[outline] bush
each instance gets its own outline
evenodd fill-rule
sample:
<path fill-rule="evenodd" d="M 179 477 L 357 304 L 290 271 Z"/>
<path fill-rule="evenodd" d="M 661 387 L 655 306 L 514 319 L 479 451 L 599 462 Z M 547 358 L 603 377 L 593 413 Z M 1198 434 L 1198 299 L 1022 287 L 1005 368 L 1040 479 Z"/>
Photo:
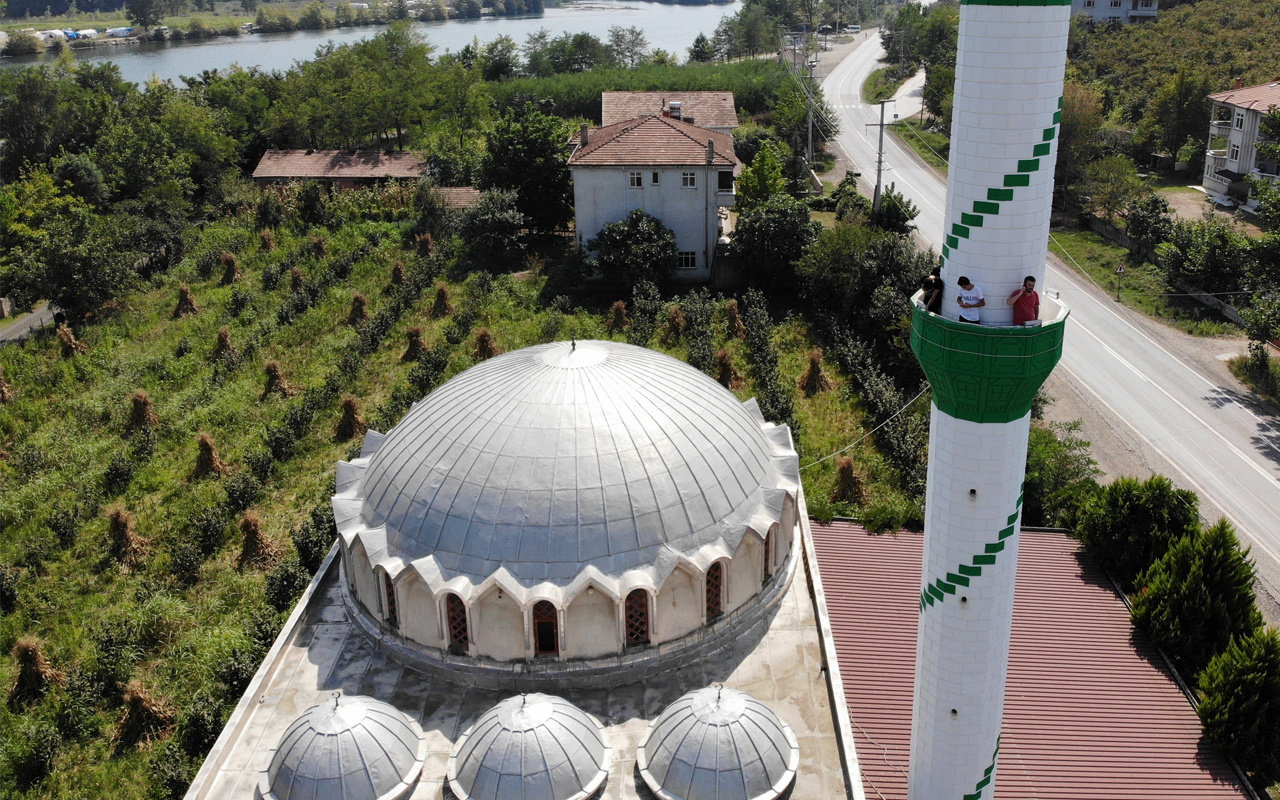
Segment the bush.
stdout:
<path fill-rule="evenodd" d="M 180 717 L 179 730 L 177 741 L 185 753 L 194 758 L 203 758 L 216 741 L 223 727 L 224 695 L 203 688 L 190 700 Z"/>
<path fill-rule="evenodd" d="M 238 513 L 247 509 L 257 500 L 263 489 L 262 483 L 251 470 L 241 470 L 227 482 L 225 489 L 227 496 L 225 506 L 226 510 L 232 514 Z"/>
<path fill-rule="evenodd" d="M 1024 499 L 1022 509 L 1022 524 L 1031 526 L 1071 527 L 1077 514 L 1082 492 L 1086 496 L 1097 489 L 1095 478 L 1099 472 L 1089 450 L 1090 443 L 1075 435 L 1081 426 L 1079 421 L 1043 426 L 1035 423 L 1030 430 L 1024 487 Z"/>
<path fill-rule="evenodd" d="M 685 337 L 688 364 L 710 375 L 715 375 L 717 367 L 713 343 L 714 335 L 712 324 L 716 304 L 706 289 L 702 288 L 690 292 L 681 303 L 686 317 Z"/>
<path fill-rule="evenodd" d="M 678 266 L 676 235 L 659 220 L 640 209 L 634 209 L 621 221 L 606 224 L 595 237 L 587 242 L 587 249 L 597 253 L 595 267 L 604 278 L 617 286 L 634 289 L 640 282 L 647 281 L 661 285 L 675 277 Z"/>
<path fill-rule="evenodd" d="M 0 614 L 6 615 L 12 613 L 16 607 L 18 598 L 17 586 L 18 582 L 18 571 L 14 568 L 0 562 Z"/>
<path fill-rule="evenodd" d="M 777 195 L 739 216 L 730 251 L 742 263 L 748 283 L 759 287 L 789 289 L 795 285 L 796 273 L 793 265 L 803 256 L 807 247 L 817 238 L 822 225 L 811 220 L 809 208 L 803 203 L 786 195 Z"/>
<path fill-rule="evenodd" d="M 1123 476 L 1105 487 L 1083 508 L 1076 533 L 1088 551 L 1111 576 L 1124 587 L 1131 587 L 1136 577 L 1164 554 L 1174 542 L 1185 536 L 1194 537 L 1199 531 L 1198 498 L 1192 491 L 1176 489 L 1167 477 L 1156 475 L 1143 482 Z"/>
<path fill-rule="evenodd" d="M 506 262 L 518 262 L 519 255 L 523 248 L 522 233 L 526 223 L 526 216 L 518 209 L 518 199 L 515 191 L 494 189 L 483 193 L 476 205 L 463 214 L 461 232 L 470 249 L 471 259 L 476 265 L 489 270 L 498 270 L 504 268 Z"/>
<path fill-rule="evenodd" d="M 266 586 L 266 597 L 269 604 L 278 611 L 286 611 L 293 607 L 296 600 L 309 584 L 311 576 L 301 562 L 296 554 L 291 554 L 274 567 L 267 575 Z"/>
<path fill-rule="evenodd" d="M 61 741 L 57 730 L 49 721 L 20 717 L 17 725 L 10 729 L 2 751 L 5 765 L 16 786 L 24 792 L 34 786 L 50 773 Z"/>
<path fill-rule="evenodd" d="M 657 327 L 657 320 L 662 308 L 661 296 L 657 287 L 651 280 L 640 280 L 633 287 L 630 326 L 627 333 L 627 343 L 646 348 Z"/>
<path fill-rule="evenodd" d="M 336 537 L 337 533 L 331 505 L 326 502 L 315 507 L 311 513 L 311 518 L 292 531 L 292 539 L 300 561 L 310 575 L 315 575 Z"/>
<path fill-rule="evenodd" d="M 1232 639 L 1252 634 L 1262 626 L 1262 616 L 1256 607 L 1253 586 L 1256 574 L 1230 523 L 1223 519 L 1194 538 L 1185 537 L 1174 543 L 1165 554 L 1135 579 L 1136 594 L 1132 604 L 1132 617 L 1135 626 L 1146 633 L 1166 654 L 1184 675 L 1191 679 L 1204 668 L 1212 657 L 1224 651 Z"/>
<path fill-rule="evenodd" d="M 764 294 L 753 288 L 744 296 L 747 309 L 744 317 L 748 360 L 752 363 L 760 409 L 765 419 L 776 423 L 790 425 L 793 437 L 798 440 L 799 427 L 794 415 L 793 397 L 789 382 L 782 381 L 778 371 L 777 352 L 772 342 L 773 326 L 766 307 Z"/>
<path fill-rule="evenodd" d="M 1255 776 L 1255 785 L 1266 786 L 1280 780 L 1280 636 L 1275 629 L 1269 628 L 1246 637 L 1234 639 L 1224 652 L 1213 658 L 1200 676 L 1199 686 L 1201 701 L 1198 711 L 1204 730 L 1205 739 L 1239 761 L 1242 767 Z"/>
<path fill-rule="evenodd" d="M 182 800 L 199 767 L 178 744 L 171 741 L 157 749 L 147 766 L 149 784 L 148 797 L 152 800 Z"/>
<path fill-rule="evenodd" d="M 134 466 L 133 459 L 126 455 L 121 454 L 113 458 L 105 471 L 102 481 L 103 492 L 106 497 L 114 497 L 126 490 L 132 480 L 134 473 Z"/>

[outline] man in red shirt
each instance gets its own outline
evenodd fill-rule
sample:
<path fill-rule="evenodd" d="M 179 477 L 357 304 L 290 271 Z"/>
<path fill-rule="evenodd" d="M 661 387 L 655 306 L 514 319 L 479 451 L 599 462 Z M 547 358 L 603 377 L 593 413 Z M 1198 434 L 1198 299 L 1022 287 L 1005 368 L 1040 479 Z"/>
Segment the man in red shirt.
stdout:
<path fill-rule="evenodd" d="M 1013 306 L 1013 325 L 1020 326 L 1029 321 L 1038 319 L 1040 300 L 1035 288 L 1036 282 L 1034 276 L 1027 276 L 1024 280 L 1022 287 L 1011 294 L 1006 301 L 1006 305 Z"/>

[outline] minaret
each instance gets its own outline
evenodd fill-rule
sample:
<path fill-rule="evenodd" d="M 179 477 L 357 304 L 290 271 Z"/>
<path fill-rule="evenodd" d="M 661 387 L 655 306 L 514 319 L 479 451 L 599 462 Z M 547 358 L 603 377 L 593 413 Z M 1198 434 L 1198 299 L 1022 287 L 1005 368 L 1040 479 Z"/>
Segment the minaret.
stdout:
<path fill-rule="evenodd" d="M 994 794 L 1008 660 L 1022 497 L 1032 398 L 1060 358 L 1067 309 L 1044 295 L 1043 287 L 1071 0 L 961 0 L 942 277 L 945 284 L 942 315 L 931 315 L 915 302 L 911 344 L 933 387 L 926 501 L 926 517 L 909 778 L 910 800 L 987 800 Z M 1015 327 L 1005 300 L 1030 274 L 1041 293 L 1041 327 Z M 957 278 L 964 275 L 986 293 L 981 326 L 958 322 Z"/>

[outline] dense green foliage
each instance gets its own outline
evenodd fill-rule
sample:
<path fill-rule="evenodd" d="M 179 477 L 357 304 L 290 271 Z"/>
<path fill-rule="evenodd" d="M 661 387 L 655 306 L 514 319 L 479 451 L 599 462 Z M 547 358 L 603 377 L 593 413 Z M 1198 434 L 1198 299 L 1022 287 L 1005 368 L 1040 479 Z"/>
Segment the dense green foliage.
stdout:
<path fill-rule="evenodd" d="M 1083 544 L 1109 574 L 1124 587 L 1132 586 L 1137 576 L 1163 556 L 1173 543 L 1184 537 L 1193 537 L 1199 532 L 1198 499 L 1194 492 L 1178 489 L 1164 476 L 1156 475 L 1144 481 L 1123 477 L 1117 479 L 1090 498 L 1081 512 L 1076 533 Z"/>
<path fill-rule="evenodd" d="M 1280 636 L 1274 628 L 1267 629 L 1233 640 L 1224 652 L 1214 658 L 1201 674 L 1199 684 L 1201 700 L 1198 712 L 1204 727 L 1206 740 L 1238 760 L 1244 769 L 1256 776 L 1255 785 L 1265 786 L 1280 780 Z"/>
<path fill-rule="evenodd" d="M 1080 425 L 1076 422 L 1049 425 L 1033 424 L 1029 433 L 1029 438 L 1022 510 L 1022 524 L 1031 526 L 1075 528 L 1083 505 L 1099 490 L 1096 481 L 1099 471 L 1089 451 L 1089 442 L 1077 436 Z"/>
<path fill-rule="evenodd" d="M 1184 537 L 1173 544 L 1166 553 L 1136 578 L 1132 614 L 1134 625 L 1148 635 L 1156 645 L 1162 648 L 1182 674 L 1191 680 L 1206 666 L 1211 658 L 1225 650 L 1232 639 L 1250 636 L 1262 626 L 1262 616 L 1256 607 L 1253 586 L 1256 574 L 1246 552 L 1242 551 L 1233 527 L 1224 518 L 1193 537 Z"/>
<path fill-rule="evenodd" d="M 675 234 L 659 220 L 640 209 L 635 209 L 623 220 L 605 225 L 596 237 L 587 242 L 587 249 L 596 252 L 595 267 L 606 280 L 620 287 L 631 289 L 644 281 L 661 286 L 669 282 L 675 275 L 677 268 L 677 248 Z"/>
<path fill-rule="evenodd" d="M 763 203 L 741 214 L 738 219 L 731 245 L 732 252 L 742 265 L 747 281 L 756 286 L 768 288 L 790 287 L 794 285 L 794 265 L 817 237 L 820 225 L 812 220 L 808 206 L 788 195 L 775 195 Z"/>

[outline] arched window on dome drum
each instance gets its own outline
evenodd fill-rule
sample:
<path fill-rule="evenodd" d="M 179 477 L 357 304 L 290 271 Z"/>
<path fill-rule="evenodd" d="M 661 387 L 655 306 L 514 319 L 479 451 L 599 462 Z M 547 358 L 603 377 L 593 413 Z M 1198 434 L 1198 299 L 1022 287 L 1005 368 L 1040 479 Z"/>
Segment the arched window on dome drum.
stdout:
<path fill-rule="evenodd" d="M 722 563 L 717 561 L 709 568 L 706 577 L 706 618 L 711 620 L 723 614 L 723 570 Z"/>
<path fill-rule="evenodd" d="M 447 594 L 446 599 L 446 610 L 449 645 L 451 649 L 465 653 L 469 647 L 469 633 L 466 610 L 465 606 L 460 598 L 455 594 Z"/>
<path fill-rule="evenodd" d="M 762 583 L 767 583 L 771 577 L 773 572 L 772 565 L 772 527 L 767 532 L 764 541 L 764 549 L 762 561 L 763 565 L 763 570 Z"/>
<path fill-rule="evenodd" d="M 649 622 L 649 605 L 647 592 L 642 589 L 635 589 L 627 595 L 625 602 L 625 623 L 626 645 L 629 646 L 649 643 L 650 639 Z"/>
<path fill-rule="evenodd" d="M 385 602 L 385 620 L 390 627 L 398 630 L 398 606 L 396 598 L 395 588 L 389 576 L 384 573 L 383 575 Z"/>
<path fill-rule="evenodd" d="M 536 602 L 532 611 L 534 634 L 535 654 L 541 656 L 553 656 L 559 654 L 558 639 L 558 622 L 556 608 L 551 602 L 544 600 Z"/>

